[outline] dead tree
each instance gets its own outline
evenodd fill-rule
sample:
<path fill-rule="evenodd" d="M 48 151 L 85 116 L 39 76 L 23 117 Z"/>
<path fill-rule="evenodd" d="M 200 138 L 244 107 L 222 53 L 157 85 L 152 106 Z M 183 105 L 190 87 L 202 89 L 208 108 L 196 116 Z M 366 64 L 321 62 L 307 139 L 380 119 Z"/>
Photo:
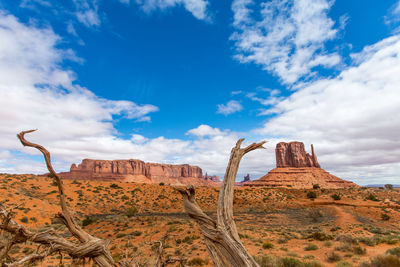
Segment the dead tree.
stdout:
<path fill-rule="evenodd" d="M 224 178 L 219 194 L 217 210 L 217 222 L 204 213 L 195 200 L 195 190 L 193 186 L 187 186 L 187 189 L 177 188 L 183 197 L 185 209 L 189 216 L 195 220 L 198 224 L 205 241 L 208 250 L 216 267 L 225 267 L 229 266 L 236 267 L 255 267 L 259 266 L 248 252 L 240 240 L 234 220 L 233 215 L 233 195 L 234 185 L 240 161 L 245 154 L 256 149 L 264 148 L 263 145 L 265 141 L 258 143 L 254 143 L 244 148 L 240 148 L 244 139 L 239 139 L 232 150 Z"/>
<path fill-rule="evenodd" d="M 56 253 L 65 253 L 69 255 L 74 259 L 92 259 L 97 266 L 106 267 L 116 266 L 108 248 L 108 242 L 91 235 L 81 228 L 76 222 L 67 205 L 64 187 L 61 179 L 53 169 L 50 158 L 50 153 L 42 146 L 30 142 L 25 139 L 24 135 L 36 130 L 22 131 L 17 136 L 23 145 L 38 149 L 44 156 L 46 162 L 47 168 L 58 187 L 58 192 L 60 201 L 61 211 L 56 216 L 60 219 L 70 232 L 79 242 L 72 242 L 62 237 L 52 230 L 43 232 L 32 231 L 14 221 L 11 212 L 4 205 L 0 204 L 0 218 L 2 221 L 0 225 L 0 229 L 12 234 L 12 238 L 7 244 L 3 245 L 0 254 L 0 262 L 5 266 L 18 266 L 28 262 L 39 260 Z M 19 243 L 23 243 L 29 241 L 43 247 L 42 252 L 29 255 L 18 261 L 8 262 L 10 259 L 8 253 L 12 246 Z"/>

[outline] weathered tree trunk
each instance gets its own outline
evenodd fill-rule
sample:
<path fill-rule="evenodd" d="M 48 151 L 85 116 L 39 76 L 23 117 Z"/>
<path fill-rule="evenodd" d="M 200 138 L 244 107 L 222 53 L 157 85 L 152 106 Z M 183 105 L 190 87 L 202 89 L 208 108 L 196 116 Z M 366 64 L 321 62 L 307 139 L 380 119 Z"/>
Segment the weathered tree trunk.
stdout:
<path fill-rule="evenodd" d="M 233 195 L 234 185 L 240 161 L 245 154 L 256 149 L 263 148 L 265 141 L 258 143 L 254 143 L 244 148 L 239 148 L 244 139 L 240 139 L 232 150 L 224 178 L 219 194 L 217 212 L 217 221 L 213 220 L 202 211 L 195 199 L 195 190 L 193 186 L 189 186 L 185 189 L 179 188 L 178 191 L 182 194 L 184 201 L 184 206 L 187 213 L 199 224 L 201 233 L 202 233 L 207 247 L 215 266 L 220 267 L 224 267 L 233 266 L 231 267 L 259 266 L 247 251 L 240 239 L 237 230 L 233 217 Z"/>

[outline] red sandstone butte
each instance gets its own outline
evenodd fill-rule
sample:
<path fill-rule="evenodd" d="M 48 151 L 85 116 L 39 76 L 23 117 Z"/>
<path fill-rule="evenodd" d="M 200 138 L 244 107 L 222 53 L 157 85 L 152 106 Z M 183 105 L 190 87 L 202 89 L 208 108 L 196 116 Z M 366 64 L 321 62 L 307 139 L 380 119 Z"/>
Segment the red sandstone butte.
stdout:
<path fill-rule="evenodd" d="M 245 185 L 250 186 L 282 187 L 299 188 L 303 189 L 312 188 L 316 183 L 322 188 L 333 189 L 338 188 L 359 187 L 355 183 L 341 179 L 327 172 L 320 167 L 314 149 L 313 145 L 311 145 L 312 155 L 306 153 L 303 143 L 295 141 L 288 143 L 282 142 L 278 143 L 275 150 L 277 166 L 266 175 L 257 180 L 245 183 Z"/>
<path fill-rule="evenodd" d="M 174 185 L 186 185 L 191 184 L 197 186 L 209 186 L 218 185 L 220 182 L 218 176 L 203 176 L 201 167 L 195 166 L 191 166 L 187 164 L 180 165 L 176 165 L 152 163 L 146 163 L 140 160 L 135 159 L 123 160 L 102 160 L 84 159 L 77 167 L 76 164 L 72 164 L 69 172 L 64 172 L 60 173 L 60 177 L 67 179 L 99 180 L 110 181 L 136 182 L 139 183 L 162 183 Z"/>

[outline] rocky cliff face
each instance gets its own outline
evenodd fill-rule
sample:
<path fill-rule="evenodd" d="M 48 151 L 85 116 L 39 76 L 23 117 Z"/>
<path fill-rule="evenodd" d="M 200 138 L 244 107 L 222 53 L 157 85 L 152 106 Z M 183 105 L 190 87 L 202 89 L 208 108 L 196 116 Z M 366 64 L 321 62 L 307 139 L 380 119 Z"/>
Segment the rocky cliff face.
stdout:
<path fill-rule="evenodd" d="M 305 153 L 304 144 L 301 142 L 294 142 L 286 143 L 282 142 L 277 144 L 275 151 L 276 155 L 276 164 L 278 165 L 264 176 L 257 180 L 246 182 L 243 185 L 252 186 L 281 187 L 298 188 L 313 188 L 313 185 L 317 184 L 322 188 L 336 188 L 359 187 L 355 183 L 344 180 L 329 173 L 322 169 L 319 164 L 312 144 L 311 147 L 312 154 Z"/>
<path fill-rule="evenodd" d="M 313 145 L 311 145 L 312 155 L 306 153 L 303 143 L 295 141 L 288 143 L 282 142 L 278 143 L 275 150 L 276 154 L 276 160 L 277 168 L 294 167 L 298 168 L 303 167 L 313 167 L 320 168 L 317 158 L 314 151 Z"/>
<path fill-rule="evenodd" d="M 69 172 L 60 173 L 61 177 L 69 179 L 81 179 L 96 180 L 121 181 L 147 183 L 158 183 L 163 182 L 166 184 L 182 185 L 186 184 L 201 185 L 212 185 L 220 179 L 214 176 L 209 176 L 203 177 L 202 170 L 199 166 L 191 166 L 187 164 L 180 165 L 176 165 L 152 163 L 146 163 L 140 160 L 133 159 L 127 160 L 102 160 L 84 159 L 79 165 L 73 164 L 72 165 Z"/>

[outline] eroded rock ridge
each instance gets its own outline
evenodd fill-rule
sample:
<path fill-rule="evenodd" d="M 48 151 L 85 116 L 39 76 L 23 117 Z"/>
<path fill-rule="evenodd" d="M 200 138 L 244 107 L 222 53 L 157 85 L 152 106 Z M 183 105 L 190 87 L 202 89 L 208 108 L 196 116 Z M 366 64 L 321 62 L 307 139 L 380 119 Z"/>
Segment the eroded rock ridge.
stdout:
<path fill-rule="evenodd" d="M 191 166 L 187 164 L 177 165 L 153 163 L 147 163 L 143 161 L 135 159 L 123 160 L 103 160 L 85 159 L 77 166 L 76 164 L 72 164 L 69 172 L 59 173 L 63 178 L 72 179 L 102 180 L 111 181 L 121 181 L 147 183 L 161 183 L 177 185 L 193 184 L 194 185 L 211 185 L 220 181 L 218 176 L 203 176 L 201 167 L 195 166 Z"/>

